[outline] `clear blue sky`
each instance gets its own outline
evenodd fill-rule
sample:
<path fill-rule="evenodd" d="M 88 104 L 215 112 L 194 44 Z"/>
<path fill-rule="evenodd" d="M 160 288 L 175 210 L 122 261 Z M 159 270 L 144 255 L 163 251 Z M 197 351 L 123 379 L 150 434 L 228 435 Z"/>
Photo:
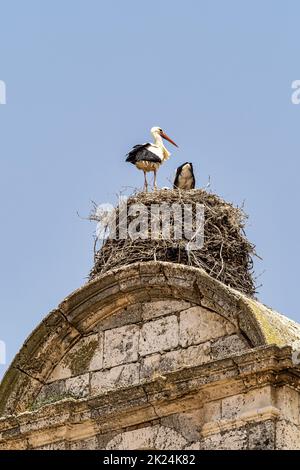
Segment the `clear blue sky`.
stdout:
<path fill-rule="evenodd" d="M 214 191 L 235 204 L 244 202 L 250 217 L 247 232 L 263 259 L 255 268 L 261 275 L 260 300 L 296 320 L 300 321 L 298 284 L 299 268 L 299 138 L 300 107 L 291 103 L 291 82 L 300 78 L 299 58 L 300 54 L 300 1 L 252 0 L 166 0 L 162 1 L 130 0 L 44 0 L 0 0 L 0 78 L 7 84 L 7 105 L 0 105 L 1 277 L 0 316 L 0 339 L 6 341 L 8 362 L 12 359 L 26 337 L 45 315 L 68 294 L 84 282 L 92 264 L 93 225 L 77 217 L 77 211 L 84 216 L 88 214 L 93 200 L 100 202 L 115 202 L 117 193 L 125 186 L 142 185 L 142 174 L 124 162 L 124 156 L 133 144 L 149 140 L 150 126 L 161 125 L 180 146 L 159 173 L 159 185 L 166 185 L 178 165 L 186 160 L 193 161 L 199 186 L 205 186 L 210 175 Z M 1 374 L 7 366 L 0 366 Z"/>

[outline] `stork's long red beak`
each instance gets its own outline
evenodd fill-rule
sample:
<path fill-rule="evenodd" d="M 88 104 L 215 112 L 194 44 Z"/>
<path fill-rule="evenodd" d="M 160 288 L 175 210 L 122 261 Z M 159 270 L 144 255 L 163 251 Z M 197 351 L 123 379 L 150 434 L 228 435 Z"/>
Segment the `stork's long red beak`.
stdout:
<path fill-rule="evenodd" d="M 163 132 L 161 132 L 161 136 L 165 139 L 167 140 L 172 144 L 177 147 L 179 146 L 167 135 Z"/>

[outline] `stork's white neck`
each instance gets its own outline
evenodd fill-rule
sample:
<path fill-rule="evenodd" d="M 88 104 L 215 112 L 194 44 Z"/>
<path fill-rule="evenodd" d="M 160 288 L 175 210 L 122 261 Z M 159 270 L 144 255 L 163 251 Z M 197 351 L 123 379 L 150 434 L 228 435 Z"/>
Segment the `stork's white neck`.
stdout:
<path fill-rule="evenodd" d="M 154 140 L 155 144 L 161 147 L 164 147 L 163 141 L 161 136 L 158 132 L 154 132 L 153 135 Z"/>
<path fill-rule="evenodd" d="M 166 148 L 164 145 L 161 135 L 157 132 L 155 132 L 151 135 L 153 135 L 155 145 L 156 145 L 162 149 L 163 151 L 164 159 L 168 159 L 171 154 L 170 153 Z"/>

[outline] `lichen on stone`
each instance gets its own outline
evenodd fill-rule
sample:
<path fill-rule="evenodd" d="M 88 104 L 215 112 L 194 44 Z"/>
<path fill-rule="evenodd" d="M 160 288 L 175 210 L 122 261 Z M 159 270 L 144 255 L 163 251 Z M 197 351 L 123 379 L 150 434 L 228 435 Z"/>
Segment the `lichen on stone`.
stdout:
<path fill-rule="evenodd" d="M 98 345 L 98 340 L 96 339 L 81 345 L 81 347 L 79 343 L 74 349 L 70 351 L 66 360 L 68 366 L 69 366 L 73 376 L 79 375 L 85 372 L 88 368 L 89 364 Z"/>

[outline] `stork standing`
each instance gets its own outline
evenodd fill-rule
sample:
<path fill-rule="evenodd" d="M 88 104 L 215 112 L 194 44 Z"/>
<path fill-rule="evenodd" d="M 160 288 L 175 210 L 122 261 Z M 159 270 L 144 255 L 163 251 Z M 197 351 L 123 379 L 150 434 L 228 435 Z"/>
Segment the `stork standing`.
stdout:
<path fill-rule="evenodd" d="M 188 162 L 186 162 L 177 168 L 176 175 L 174 181 L 173 188 L 176 189 L 190 190 L 195 188 L 195 180 L 192 163 Z"/>
<path fill-rule="evenodd" d="M 153 171 L 154 175 L 154 189 L 157 189 L 156 179 L 157 175 L 157 171 L 161 164 L 170 157 L 170 153 L 165 147 L 162 139 L 166 139 L 175 146 L 179 146 L 159 127 L 152 127 L 150 131 L 154 139 L 154 143 L 148 143 L 136 145 L 133 148 L 127 155 L 126 162 L 129 162 L 133 164 L 140 170 L 144 171 L 144 191 L 148 191 L 147 172 Z"/>

